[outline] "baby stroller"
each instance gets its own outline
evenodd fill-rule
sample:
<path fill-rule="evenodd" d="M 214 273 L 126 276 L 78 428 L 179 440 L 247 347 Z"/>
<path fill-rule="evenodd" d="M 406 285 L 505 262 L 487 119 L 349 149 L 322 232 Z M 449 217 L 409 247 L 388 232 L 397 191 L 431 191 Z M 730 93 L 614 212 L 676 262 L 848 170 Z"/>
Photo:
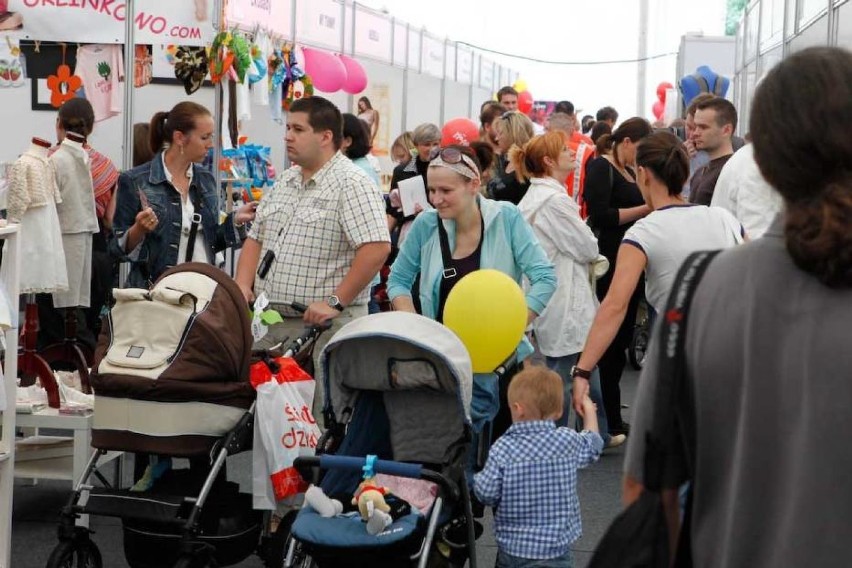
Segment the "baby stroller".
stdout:
<path fill-rule="evenodd" d="M 377 456 L 373 471 L 405 484 L 412 479 L 434 483 L 433 502 L 419 510 L 412 502 L 412 510 L 375 536 L 368 534 L 358 514 L 323 517 L 308 506 L 289 518 L 282 530 L 289 530 L 283 567 L 463 566 L 466 560 L 475 568 L 475 534 L 470 497 L 464 473 L 471 437 L 469 412 L 472 386 L 471 363 L 466 348 L 452 331 L 426 317 L 402 312 L 385 312 L 364 317 L 347 324 L 332 338 L 321 355 L 324 372 L 324 417 L 326 430 L 318 446 L 319 457 L 297 457 L 295 465 L 305 479 L 318 485 L 326 495 L 348 502 L 359 483 L 366 456 Z"/>
<path fill-rule="evenodd" d="M 199 568 L 232 565 L 242 561 L 256 550 L 263 526 L 260 512 L 253 511 L 251 495 L 240 493 L 237 484 L 226 481 L 224 470 L 226 457 L 251 448 L 256 393 L 248 382 L 252 340 L 245 301 L 235 282 L 215 267 L 189 262 L 167 271 L 150 291 L 138 289 L 115 290 L 116 302 L 109 314 L 96 351 L 92 380 L 95 393 L 92 440 L 95 450 L 60 516 L 59 539 L 46 567 L 101 568 L 101 555 L 87 528 L 76 523 L 82 514 L 121 518 L 123 528 L 125 558 L 132 568 L 164 567 Z M 109 450 L 155 454 L 160 461 L 148 471 L 158 479 L 143 491 L 89 485 L 99 459 Z M 291 344 L 288 356 L 312 341 L 321 331 L 314 327 Z M 172 457 L 190 459 L 191 469 L 157 468 L 170 463 Z"/>

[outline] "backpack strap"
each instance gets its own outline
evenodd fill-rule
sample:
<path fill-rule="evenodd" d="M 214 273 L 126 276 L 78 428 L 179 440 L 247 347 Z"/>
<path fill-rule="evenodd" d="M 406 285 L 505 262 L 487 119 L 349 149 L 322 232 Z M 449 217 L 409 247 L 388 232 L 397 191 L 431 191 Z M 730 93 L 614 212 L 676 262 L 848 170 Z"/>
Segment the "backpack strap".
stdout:
<path fill-rule="evenodd" d="M 654 403 L 654 417 L 651 430 L 648 435 L 644 467 L 644 486 L 650 490 L 658 492 L 663 488 L 665 467 L 671 455 L 677 451 L 677 446 L 681 444 L 691 475 L 693 469 L 694 425 L 685 403 L 686 379 L 685 342 L 689 309 L 697 286 L 711 261 L 720 251 L 702 251 L 690 255 L 681 266 L 667 301 L 665 311 L 661 316 L 661 324 L 656 337 L 659 347 L 658 380 Z"/>
<path fill-rule="evenodd" d="M 697 83 L 699 87 L 699 92 L 701 93 L 710 92 L 709 84 L 705 77 L 698 73 L 696 73 L 691 76 Z"/>

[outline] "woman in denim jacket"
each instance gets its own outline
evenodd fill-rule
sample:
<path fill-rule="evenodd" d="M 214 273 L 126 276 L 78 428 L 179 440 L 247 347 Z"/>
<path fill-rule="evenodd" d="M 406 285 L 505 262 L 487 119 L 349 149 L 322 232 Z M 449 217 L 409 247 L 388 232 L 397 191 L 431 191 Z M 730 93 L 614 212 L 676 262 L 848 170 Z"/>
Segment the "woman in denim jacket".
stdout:
<path fill-rule="evenodd" d="M 181 102 L 168 112 L 158 112 L 151 120 L 151 149 L 157 152 L 151 161 L 124 173 L 119 177 L 114 227 L 117 237 L 112 244 L 114 255 L 128 257 L 133 261 L 128 283 L 132 287 L 147 287 L 167 269 L 188 260 L 215 264 L 215 253 L 229 247 L 239 246 L 244 237 L 243 224 L 254 219 L 255 204 L 248 204 L 227 216 L 224 223 L 219 223 L 218 195 L 214 175 L 199 165 L 214 142 L 214 121 L 209 111 L 197 103 Z M 195 239 L 191 239 L 191 229 L 196 212 L 200 216 Z"/>
<path fill-rule="evenodd" d="M 526 294 L 529 321 L 534 320 L 544 309 L 556 288 L 557 281 L 554 268 L 532 230 L 516 207 L 507 202 L 497 202 L 479 196 L 480 173 L 474 152 L 467 147 L 451 146 L 443 149 L 429 165 L 429 194 L 435 209 L 419 214 L 392 267 L 388 283 L 388 294 L 395 310 L 414 312 L 411 287 L 417 274 L 421 275 L 419 294 L 423 315 L 442 322 L 444 303 L 452 286 L 466 274 L 482 268 L 497 269 L 519 282 L 525 275 L 531 284 Z M 490 373 L 475 375 L 471 413 L 474 429 L 477 433 L 486 422 L 493 421 L 499 408 L 499 392 L 496 374 Z M 439 221 L 446 227 L 456 277 L 443 279 L 444 268 L 438 230 Z M 534 351 L 525 337 L 517 348 L 517 360 L 523 360 Z"/>

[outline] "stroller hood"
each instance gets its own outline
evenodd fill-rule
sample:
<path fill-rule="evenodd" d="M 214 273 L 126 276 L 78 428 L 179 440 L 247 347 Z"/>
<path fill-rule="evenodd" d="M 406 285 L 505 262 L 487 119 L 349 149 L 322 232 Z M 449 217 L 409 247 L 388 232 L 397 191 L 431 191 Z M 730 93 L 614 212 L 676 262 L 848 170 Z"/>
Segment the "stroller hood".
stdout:
<path fill-rule="evenodd" d="M 472 389 L 472 366 L 466 347 L 452 331 L 434 320 L 415 314 L 403 312 L 385 312 L 359 318 L 341 328 L 323 349 L 320 359 L 324 373 L 325 411 L 331 409 L 339 420 L 345 408 L 352 409 L 359 390 L 384 392 L 388 394 L 417 393 L 431 393 L 444 396 L 446 411 L 462 417 L 466 424 L 470 424 L 470 408 Z M 407 409 L 413 419 L 418 412 L 435 412 L 434 406 L 429 410 L 415 406 Z M 427 414 L 420 417 L 425 422 L 433 421 L 436 416 Z"/>

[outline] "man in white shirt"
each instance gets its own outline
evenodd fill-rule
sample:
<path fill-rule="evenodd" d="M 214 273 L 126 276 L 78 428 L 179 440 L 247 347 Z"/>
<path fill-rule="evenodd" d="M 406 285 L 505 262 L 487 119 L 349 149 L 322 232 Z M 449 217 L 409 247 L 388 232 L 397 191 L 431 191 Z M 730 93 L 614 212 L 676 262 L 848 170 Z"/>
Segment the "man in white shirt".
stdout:
<path fill-rule="evenodd" d="M 734 154 L 723 167 L 716 184 L 711 206 L 724 208 L 733 214 L 743 226 L 749 238 L 754 239 L 762 236 L 776 216 L 783 209 L 783 199 L 766 181 L 760 172 L 753 155 L 753 148 L 750 143 Z"/>

